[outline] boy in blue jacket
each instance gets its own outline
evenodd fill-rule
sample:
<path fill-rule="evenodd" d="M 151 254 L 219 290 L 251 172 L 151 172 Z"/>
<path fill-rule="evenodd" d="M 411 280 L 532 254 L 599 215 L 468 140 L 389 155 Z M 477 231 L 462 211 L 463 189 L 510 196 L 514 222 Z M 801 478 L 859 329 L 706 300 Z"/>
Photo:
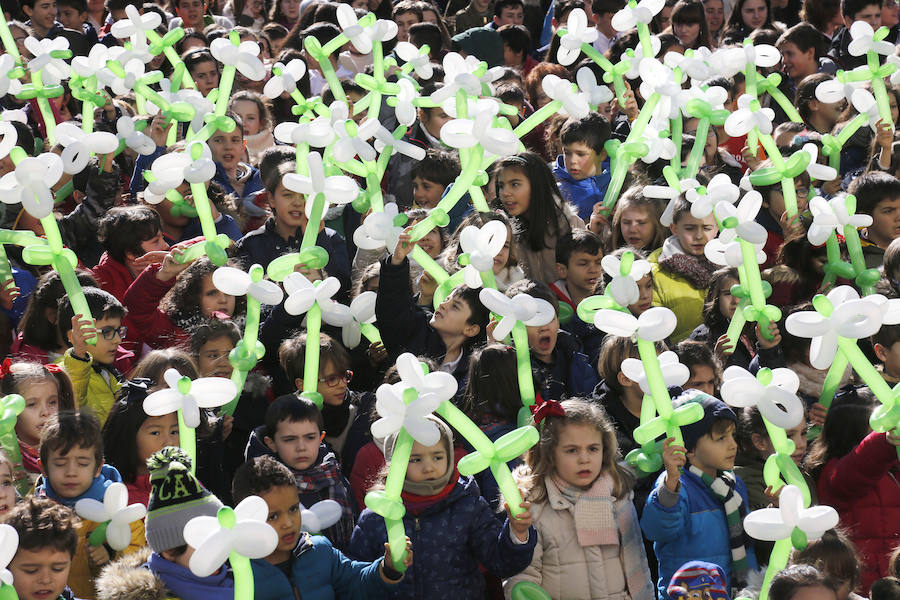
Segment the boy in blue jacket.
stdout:
<path fill-rule="evenodd" d="M 610 124 L 605 117 L 596 113 L 592 113 L 581 119 L 570 118 L 563 126 L 560 133 L 564 154 L 557 157 L 553 169 L 553 173 L 559 185 L 560 191 L 564 199 L 575 207 L 580 218 L 589 223 L 595 204 L 602 201 L 610 181 L 609 159 L 604 146 L 611 136 Z"/>
<path fill-rule="evenodd" d="M 251 495 L 258 495 L 265 500 L 269 508 L 268 523 L 278 532 L 279 542 L 274 552 L 265 558 L 250 561 L 254 576 L 254 597 L 259 600 L 301 597 L 305 600 L 329 600 L 354 596 L 370 598 L 383 598 L 386 590 L 403 579 L 403 574 L 392 568 L 389 546 L 385 544 L 384 559 L 379 558 L 372 563 L 352 561 L 331 545 L 327 538 L 302 531 L 301 504 L 291 471 L 272 457 L 263 456 L 246 462 L 237 469 L 233 482 L 233 495 L 236 503 Z M 408 567 L 413 559 L 410 551 L 406 562 Z"/>
<path fill-rule="evenodd" d="M 732 472 L 738 447 L 735 440 L 736 414 L 720 400 L 696 390 L 689 390 L 675 400 L 676 408 L 690 402 L 697 402 L 704 408 L 704 415 L 701 420 L 681 428 L 685 446 L 674 445 L 674 438 L 668 438 L 664 444 L 663 461 L 665 468 L 648 499 L 641 518 L 641 525 L 646 537 L 654 542 L 654 548 L 659 564 L 658 592 L 660 598 L 668 600 L 667 587 L 674 573 L 689 560 L 701 560 L 719 565 L 724 569 L 729 588 L 738 591 L 745 585 L 748 570 L 757 567 L 753 548 L 744 532 L 742 522 L 748 511 L 748 500 L 745 484 Z"/>

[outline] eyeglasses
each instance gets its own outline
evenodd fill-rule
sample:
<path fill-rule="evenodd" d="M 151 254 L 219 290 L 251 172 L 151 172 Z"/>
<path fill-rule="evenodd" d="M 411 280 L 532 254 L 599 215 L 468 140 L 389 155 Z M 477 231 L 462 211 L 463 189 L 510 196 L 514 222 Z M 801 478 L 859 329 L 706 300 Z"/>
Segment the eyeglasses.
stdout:
<path fill-rule="evenodd" d="M 796 196 L 799 197 L 803 197 L 805 198 L 809 196 L 809 189 L 807 188 L 797 188 L 795 192 Z"/>
<path fill-rule="evenodd" d="M 117 336 L 123 340 L 127 332 L 127 326 L 122 326 L 116 327 L 108 326 L 97 330 L 100 335 L 102 335 L 103 339 L 107 341 L 112 341 Z"/>
<path fill-rule="evenodd" d="M 353 373 L 350 369 L 341 374 L 333 374 L 323 378 L 318 378 L 319 383 L 325 383 L 329 387 L 336 387 L 343 381 L 348 384 L 351 380 L 353 376 Z"/>

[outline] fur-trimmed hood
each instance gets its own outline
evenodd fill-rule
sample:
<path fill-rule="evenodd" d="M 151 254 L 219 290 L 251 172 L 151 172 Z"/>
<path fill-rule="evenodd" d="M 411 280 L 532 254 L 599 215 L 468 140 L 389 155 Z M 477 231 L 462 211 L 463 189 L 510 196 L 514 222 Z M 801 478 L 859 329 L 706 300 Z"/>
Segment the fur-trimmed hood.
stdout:
<path fill-rule="evenodd" d="M 146 563 L 150 556 L 150 549 L 146 548 L 137 552 L 126 555 L 104 567 L 96 580 L 97 600 L 171 600 L 176 598 L 166 587 L 162 580 L 147 568 L 142 566 Z"/>

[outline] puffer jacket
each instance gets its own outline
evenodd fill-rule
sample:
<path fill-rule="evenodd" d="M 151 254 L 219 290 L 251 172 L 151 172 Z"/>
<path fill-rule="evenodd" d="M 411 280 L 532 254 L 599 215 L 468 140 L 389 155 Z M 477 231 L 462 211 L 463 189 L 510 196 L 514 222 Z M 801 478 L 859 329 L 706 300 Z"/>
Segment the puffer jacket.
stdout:
<path fill-rule="evenodd" d="M 847 456 L 832 459 L 825 464 L 818 478 L 817 485 L 819 500 L 822 504 L 834 507 L 840 515 L 840 524 L 849 530 L 850 536 L 860 552 L 861 576 L 860 594 L 867 595 L 871 585 L 875 580 L 888 574 L 888 559 L 891 552 L 900 542 L 900 469 L 896 448 L 887 442 L 885 434 L 874 432 L 865 437 Z"/>
<path fill-rule="evenodd" d="M 150 555 L 150 549 L 147 547 L 138 552 L 126 555 L 107 564 L 101 571 L 96 580 L 97 594 L 97 600 L 178 600 L 158 576 L 144 566 Z"/>
<path fill-rule="evenodd" d="M 101 424 L 104 424 L 115 400 L 116 395 L 122 386 L 119 379 L 123 376 L 114 366 L 95 363 L 93 357 L 88 353 L 89 360 L 85 361 L 74 358 L 72 354 L 72 349 L 68 349 L 60 361 L 71 380 L 74 392 L 76 404 L 79 408 L 85 408 L 89 410 L 97 417 Z"/>
<path fill-rule="evenodd" d="M 594 204 L 602 202 L 611 179 L 608 159 L 603 162 L 603 171 L 597 175 L 578 180 L 571 175 L 566 168 L 563 155 L 559 155 L 556 159 L 552 170 L 563 198 L 575 208 L 579 217 L 586 222 L 590 220 Z"/>
<path fill-rule="evenodd" d="M 306 600 L 331 600 L 353 596 L 375 599 L 384 597 L 391 585 L 381 577 L 380 568 L 383 558 L 370 563 L 352 561 L 332 546 L 326 537 L 304 534 L 300 542 L 293 552 L 290 580 L 280 568 L 260 558 L 250 561 L 254 576 L 254 599 L 259 600 L 280 600 L 294 598 Z"/>
<path fill-rule="evenodd" d="M 146 268 L 129 287 L 124 297 L 123 304 L 128 310 L 129 323 L 137 329 L 136 336 L 152 348 L 183 347 L 189 345 L 189 335 L 174 323 L 170 317 L 159 308 L 159 303 L 176 282 L 175 277 L 167 281 L 160 281 L 156 276 L 162 265 L 152 264 Z"/>
<path fill-rule="evenodd" d="M 524 570 L 530 563 L 538 536 L 532 527 L 527 543 L 519 545 L 512 543 L 508 522 L 502 524 L 494 517 L 488 504 L 480 495 L 477 485 L 472 477 L 460 477 L 456 485 L 447 496 L 417 515 L 408 510 L 402 521 L 414 548 L 414 560 L 397 590 L 389 594 L 390 598 L 425 600 L 481 600 L 484 596 L 484 583 L 479 564 L 498 577 L 508 578 Z M 348 555 L 355 560 L 372 561 L 384 555 L 384 543 L 387 539 L 384 519 L 367 508 L 360 517 L 351 539 Z"/>
<path fill-rule="evenodd" d="M 627 581 L 623 572 L 622 547 L 618 551 L 600 546 L 581 546 L 578 542 L 574 516 L 575 506 L 563 496 L 548 477 L 546 501 L 533 505 L 531 509 L 538 534 L 538 541 L 531 564 L 524 572 L 509 579 L 504 587 L 506 599 L 511 599 L 514 585 L 521 581 L 528 581 L 538 584 L 555 600 L 653 600 L 655 595 L 637 521 L 630 494 L 615 502 L 615 511 L 633 511 L 633 530 L 628 535 L 637 542 L 632 550 L 639 554 L 643 567 Z M 620 540 L 627 534 L 620 532 Z"/>
<path fill-rule="evenodd" d="M 677 501 L 671 508 L 664 505 L 659 499 L 661 488 L 665 488 L 665 471 L 660 475 L 654 489 L 648 498 L 640 522 L 646 537 L 654 541 L 654 550 L 659 561 L 658 597 L 664 600 L 669 599 L 666 589 L 674 573 L 688 560 L 701 560 L 720 565 L 726 573 L 729 589 L 731 585 L 731 567 L 732 563 L 727 522 L 722 502 L 715 497 L 699 477 L 685 469 L 681 477 Z M 741 510 L 742 517 L 747 514 L 748 499 L 745 484 L 737 477 L 736 491 L 743 499 Z M 754 571 L 757 566 L 752 545 L 747 545 L 747 568 Z"/>
<path fill-rule="evenodd" d="M 559 330 L 555 348 L 552 354 L 552 363 L 545 363 L 532 356 L 532 366 L 539 378 L 544 381 L 544 387 L 539 390 L 545 401 L 550 399 L 560 401 L 568 397 L 589 395 L 598 383 L 598 376 L 595 368 L 591 365 L 587 356 L 582 352 L 578 339 L 564 330 Z"/>
<path fill-rule="evenodd" d="M 677 343 L 687 338 L 697 326 L 703 322 L 702 312 L 707 293 L 707 288 L 698 289 L 692 286 L 686 278 L 661 269 L 659 264 L 662 248 L 654 251 L 647 259 L 651 263 L 654 285 L 652 306 L 665 306 L 673 311 L 677 318 L 677 327 L 671 335 L 671 342 Z"/>

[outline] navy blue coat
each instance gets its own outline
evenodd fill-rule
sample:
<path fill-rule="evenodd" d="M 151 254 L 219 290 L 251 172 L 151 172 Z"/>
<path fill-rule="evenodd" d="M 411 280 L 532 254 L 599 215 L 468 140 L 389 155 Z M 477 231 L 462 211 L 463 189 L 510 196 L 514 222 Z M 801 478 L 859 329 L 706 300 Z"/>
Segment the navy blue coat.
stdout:
<path fill-rule="evenodd" d="M 595 367 L 591 365 L 587 356 L 582 352 L 577 338 L 564 330 L 559 330 L 556 345 L 552 357 L 554 362 L 547 364 L 532 356 L 532 366 L 545 383 L 539 391 L 543 399 L 560 401 L 567 397 L 589 396 L 600 381 Z"/>
<path fill-rule="evenodd" d="M 493 515 L 487 502 L 480 496 L 477 485 L 471 477 L 462 477 L 449 495 L 417 516 L 407 512 L 403 520 L 405 529 L 412 542 L 414 559 L 402 582 L 388 593 L 390 598 L 426 600 L 482 600 L 484 596 L 484 583 L 479 563 L 499 578 L 508 578 L 522 571 L 530 564 L 537 539 L 537 533 L 532 526 L 527 544 L 516 545 L 511 541 L 508 523 L 500 523 Z M 387 539 L 384 518 L 366 508 L 362 514 L 353 533 L 347 553 L 353 560 L 372 561 L 384 555 L 384 544 Z"/>

